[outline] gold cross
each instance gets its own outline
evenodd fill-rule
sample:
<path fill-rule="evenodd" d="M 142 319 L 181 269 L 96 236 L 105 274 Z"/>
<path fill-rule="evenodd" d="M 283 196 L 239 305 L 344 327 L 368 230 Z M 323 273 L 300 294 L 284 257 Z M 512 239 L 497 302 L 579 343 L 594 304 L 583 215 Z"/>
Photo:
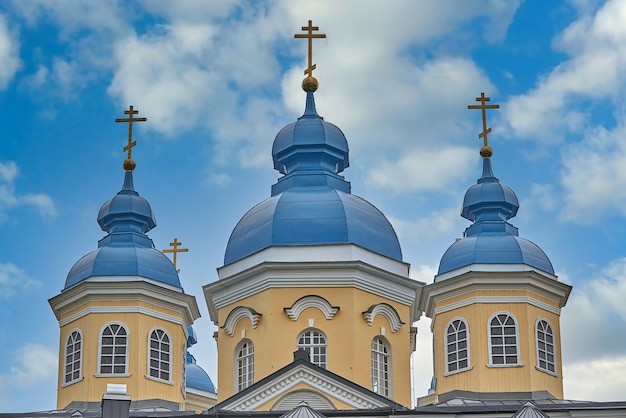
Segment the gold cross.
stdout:
<path fill-rule="evenodd" d="M 479 105 L 468 105 L 467 108 L 470 109 L 482 109 L 482 114 L 483 132 L 477 136 L 484 139 L 484 147 L 488 146 L 488 142 L 487 135 L 491 132 L 491 128 L 487 128 L 486 113 L 486 109 L 495 109 L 499 108 L 499 104 L 488 105 L 485 103 L 491 100 L 487 96 L 486 98 L 484 92 L 481 92 L 481 96 L 476 98 L 476 102 L 477 101 L 482 103 Z"/>
<path fill-rule="evenodd" d="M 169 244 L 169 245 L 174 248 L 170 249 L 165 249 L 161 251 L 164 253 L 173 253 L 173 261 L 174 267 L 176 267 L 177 261 L 177 253 L 182 252 L 187 252 L 190 250 L 186 248 L 178 248 L 178 246 L 183 244 L 180 242 L 178 242 L 177 238 L 174 238 L 174 241 Z M 180 273 L 180 269 L 177 269 L 177 273 Z"/>
<path fill-rule="evenodd" d="M 133 109 L 132 104 L 129 109 L 124 111 L 124 113 L 130 116 L 127 118 L 116 118 L 114 122 L 128 122 L 129 126 L 128 127 L 128 144 L 122 149 L 128 152 L 128 160 L 132 160 L 131 155 L 132 147 L 136 146 L 136 141 L 132 141 L 132 126 L 133 122 L 144 122 L 148 120 L 145 117 L 141 118 L 133 118 L 133 114 L 134 115 L 138 114 L 138 111 Z"/>
<path fill-rule="evenodd" d="M 312 26 L 312 22 L 310 19 L 308 22 L 308 26 L 302 28 L 303 31 L 307 30 L 307 34 L 295 34 L 294 37 L 297 38 L 304 38 L 308 39 L 308 68 L 304 72 L 304 74 L 310 76 L 308 77 L 313 77 L 312 73 L 315 68 L 316 70 L 316 65 L 312 63 L 312 38 L 326 38 L 326 34 L 313 34 L 313 31 L 318 31 L 320 27 Z"/>

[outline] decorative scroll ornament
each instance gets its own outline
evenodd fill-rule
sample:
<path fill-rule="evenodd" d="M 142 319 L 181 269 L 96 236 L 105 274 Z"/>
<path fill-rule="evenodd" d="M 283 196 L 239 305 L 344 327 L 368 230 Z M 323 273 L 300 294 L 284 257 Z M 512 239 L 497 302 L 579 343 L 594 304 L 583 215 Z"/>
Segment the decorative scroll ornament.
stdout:
<path fill-rule="evenodd" d="M 405 323 L 401 319 L 399 315 L 395 309 L 390 305 L 386 303 L 381 303 L 370 306 L 368 310 L 362 313 L 369 326 L 371 326 L 373 322 L 375 317 L 380 314 L 387 319 L 390 325 L 393 333 L 401 328 Z"/>

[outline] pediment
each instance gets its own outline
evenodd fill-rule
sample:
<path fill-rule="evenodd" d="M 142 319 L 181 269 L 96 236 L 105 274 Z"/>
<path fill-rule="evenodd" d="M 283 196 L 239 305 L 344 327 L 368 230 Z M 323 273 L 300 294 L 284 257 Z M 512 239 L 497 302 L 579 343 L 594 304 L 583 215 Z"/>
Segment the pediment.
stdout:
<path fill-rule="evenodd" d="M 277 409 L 286 397 L 294 397 L 290 394 L 297 392 L 304 393 L 316 392 L 322 398 L 328 399 L 335 407 L 330 409 L 345 409 L 347 404 L 348 408 L 361 409 L 370 409 L 390 407 L 403 407 L 390 400 L 329 371 L 315 365 L 306 360 L 299 359 L 288 365 L 237 394 L 225 400 L 213 408 L 219 411 L 252 411 Z M 336 407 L 341 404 L 341 408 Z"/>

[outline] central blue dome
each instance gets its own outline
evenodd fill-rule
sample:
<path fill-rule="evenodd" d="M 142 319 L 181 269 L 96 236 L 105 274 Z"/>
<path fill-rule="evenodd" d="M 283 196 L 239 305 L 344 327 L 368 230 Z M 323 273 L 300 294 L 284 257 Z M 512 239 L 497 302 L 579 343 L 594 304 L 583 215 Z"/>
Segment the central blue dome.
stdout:
<path fill-rule="evenodd" d="M 233 230 L 226 249 L 224 263 L 228 264 L 271 246 L 321 245 L 328 244 L 354 244 L 396 260 L 402 261 L 401 248 L 395 232 L 387 218 L 369 202 L 350 193 L 350 184 L 339 173 L 349 166 L 347 141 L 342 131 L 336 126 L 323 120 L 316 112 L 313 92 L 308 90 L 305 113 L 295 122 L 288 125 L 277 134 L 272 149 L 274 168 L 284 175 L 272 187 L 272 196 L 259 204 L 246 213 Z"/>
<path fill-rule="evenodd" d="M 140 196 L 134 189 L 133 184 L 132 171 L 126 171 L 123 187 L 118 194 L 104 204 L 101 208 L 98 215 L 98 222 L 103 230 L 109 233 L 98 242 L 98 249 L 89 253 L 76 262 L 68 274 L 64 289 L 67 289 L 91 277 L 122 276 L 137 276 L 163 283 L 174 287 L 181 288 L 179 277 L 173 264 L 167 256 L 155 248 L 153 242 L 145 233 L 156 226 L 156 220 L 148 201 Z"/>

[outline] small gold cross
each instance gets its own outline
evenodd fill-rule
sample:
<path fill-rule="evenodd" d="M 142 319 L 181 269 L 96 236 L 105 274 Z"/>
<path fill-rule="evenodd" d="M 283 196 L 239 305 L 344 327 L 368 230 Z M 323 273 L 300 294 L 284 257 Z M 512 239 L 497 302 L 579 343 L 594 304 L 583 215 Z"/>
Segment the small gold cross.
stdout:
<path fill-rule="evenodd" d="M 308 68 L 304 72 L 304 74 L 310 76 L 308 77 L 313 77 L 312 73 L 315 68 L 316 70 L 316 65 L 312 63 L 312 38 L 326 38 L 326 34 L 313 34 L 313 31 L 318 31 L 320 27 L 312 26 L 312 22 L 310 19 L 308 22 L 308 26 L 302 27 L 302 30 L 308 32 L 305 34 L 295 34 L 294 37 L 297 38 L 304 38 L 308 39 Z"/>
<path fill-rule="evenodd" d="M 144 117 L 140 118 L 135 118 L 132 116 L 138 114 L 138 111 L 134 109 L 132 105 L 128 109 L 130 110 L 125 110 L 124 113 L 130 116 L 127 118 L 116 118 L 114 122 L 128 122 L 128 144 L 122 149 L 128 152 L 127 162 L 132 160 L 132 147 L 136 146 L 136 141 L 132 141 L 132 126 L 133 122 L 144 122 L 148 119 Z M 134 164 L 132 166 L 134 169 Z"/>
<path fill-rule="evenodd" d="M 486 113 L 486 109 L 495 109 L 500 108 L 498 104 L 487 105 L 486 102 L 490 102 L 490 98 L 486 97 L 485 96 L 484 92 L 481 92 L 481 96 L 476 98 L 476 102 L 477 101 L 482 103 L 479 105 L 468 105 L 467 108 L 470 109 L 481 109 L 482 113 L 483 132 L 478 135 L 479 138 L 483 138 L 484 142 L 484 146 L 487 147 L 488 145 L 488 140 L 487 135 L 491 132 L 491 128 L 487 128 Z"/>
<path fill-rule="evenodd" d="M 176 239 L 178 238 L 174 238 L 174 241 L 169 244 L 169 245 L 174 248 L 170 249 L 165 249 L 161 251 L 164 253 L 173 253 L 173 263 L 175 268 L 177 264 L 177 253 L 183 252 L 187 252 L 190 250 L 186 248 L 178 248 L 179 245 L 183 244 Z M 180 269 L 177 269 L 177 273 L 180 273 Z"/>

